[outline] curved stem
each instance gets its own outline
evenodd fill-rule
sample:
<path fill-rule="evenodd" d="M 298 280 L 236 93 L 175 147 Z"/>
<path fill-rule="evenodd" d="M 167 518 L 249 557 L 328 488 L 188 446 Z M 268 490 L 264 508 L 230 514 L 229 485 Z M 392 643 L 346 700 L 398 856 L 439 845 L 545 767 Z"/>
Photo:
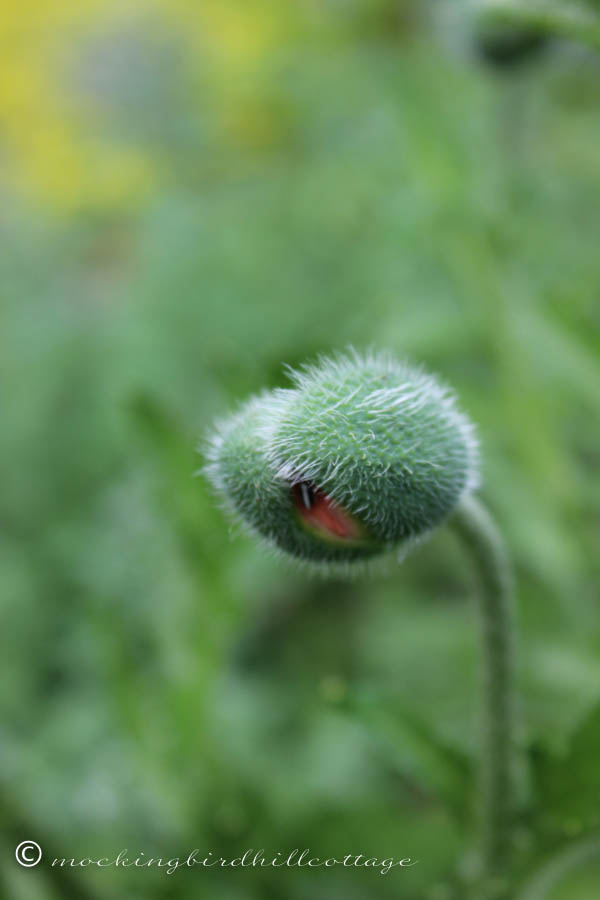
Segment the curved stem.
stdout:
<path fill-rule="evenodd" d="M 600 857 L 600 834 L 588 835 L 572 843 L 554 855 L 533 875 L 519 895 L 519 900 L 546 900 L 553 888 L 559 884 L 570 871 L 582 865 Z"/>
<path fill-rule="evenodd" d="M 482 803 L 481 814 L 483 873 L 488 886 L 486 897 L 501 897 L 510 850 L 510 833 L 515 809 L 513 761 L 515 740 L 514 731 L 513 623 L 513 593 L 511 569 L 502 539 L 489 513 L 477 498 L 470 496 L 463 499 L 451 520 L 451 524 L 467 548 L 476 565 L 480 586 L 478 594 L 481 628 L 484 697 L 481 772 Z"/>

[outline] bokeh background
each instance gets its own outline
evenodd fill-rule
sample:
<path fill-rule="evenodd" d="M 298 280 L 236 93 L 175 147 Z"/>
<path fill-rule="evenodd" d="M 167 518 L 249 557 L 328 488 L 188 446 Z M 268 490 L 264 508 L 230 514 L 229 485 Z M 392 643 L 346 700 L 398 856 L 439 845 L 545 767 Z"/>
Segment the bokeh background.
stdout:
<path fill-rule="evenodd" d="M 0 497 L 1 895 L 16 900 L 220 897 L 224 900 L 460 899 L 471 861 L 479 683 L 471 569 L 451 535 L 443 529 L 395 570 L 350 582 L 313 579 L 270 557 L 228 525 L 198 470 L 197 446 L 210 423 L 255 390 L 286 383 L 282 367 L 348 345 L 384 347 L 422 363 L 453 385 L 481 432 L 485 497 L 506 535 L 517 573 L 522 744 L 530 763 L 529 808 L 516 831 L 518 877 L 600 826 L 599 424 L 600 372 L 600 59 L 594 48 L 594 18 L 567 41 L 541 15 L 533 32 L 495 32 L 471 6 L 402 0 L 146 0 L 139 2 L 10 0 L 2 12 L 0 51 L 2 491 Z M 195 848 L 234 858 L 249 847 L 272 853 L 308 847 L 317 855 L 411 856 L 420 864 L 403 871 L 272 869 L 163 871 L 128 869 L 51 870 L 49 856 L 185 856 Z M 589 861 L 552 889 L 548 897 L 591 900 L 599 895 L 600 867 Z M 26 871 L 16 865 L 13 848 L 27 838 L 45 848 L 45 863 Z"/>

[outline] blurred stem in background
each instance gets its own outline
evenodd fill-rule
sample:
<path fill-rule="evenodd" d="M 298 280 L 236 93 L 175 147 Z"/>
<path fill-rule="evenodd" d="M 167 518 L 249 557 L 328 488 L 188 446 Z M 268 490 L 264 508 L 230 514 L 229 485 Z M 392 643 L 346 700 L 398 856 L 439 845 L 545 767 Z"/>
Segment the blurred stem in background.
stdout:
<path fill-rule="evenodd" d="M 550 892 L 574 869 L 596 858 L 600 859 L 600 834 L 586 836 L 557 852 L 533 875 L 519 895 L 519 900 L 545 900 L 550 896 Z"/>
<path fill-rule="evenodd" d="M 515 811 L 514 759 L 515 755 L 513 648 L 513 589 L 511 572 L 503 541 L 491 517 L 479 500 L 471 496 L 463 498 L 450 523 L 467 548 L 476 566 L 480 583 L 478 593 L 482 643 L 484 695 L 481 776 L 482 806 L 481 810 L 483 871 L 485 896 L 496 898 L 504 896 L 503 877 L 508 868 L 511 845 L 511 832 Z"/>

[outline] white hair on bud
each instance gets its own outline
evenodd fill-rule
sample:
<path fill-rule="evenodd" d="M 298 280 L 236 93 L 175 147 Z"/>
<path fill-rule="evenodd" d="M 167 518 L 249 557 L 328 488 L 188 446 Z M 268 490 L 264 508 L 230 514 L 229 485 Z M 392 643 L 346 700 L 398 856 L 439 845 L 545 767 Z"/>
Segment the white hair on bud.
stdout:
<path fill-rule="evenodd" d="M 395 548 L 401 553 L 427 536 L 467 493 L 479 485 L 477 440 L 473 426 L 457 405 L 454 392 L 419 367 L 397 361 L 390 353 L 370 351 L 361 354 L 352 348 L 295 369 L 285 367 L 293 386 L 260 393 L 215 425 L 206 447 L 204 472 L 229 511 L 271 548 L 310 563 L 313 569 L 344 574 L 371 566 L 371 559 Z M 351 539 L 327 533 L 327 519 L 323 510 L 324 534 L 300 517 L 291 487 L 305 483 L 304 495 L 317 490 L 322 502 L 331 503 L 356 522 L 359 530 Z M 312 516 L 323 512 L 317 504 Z"/>

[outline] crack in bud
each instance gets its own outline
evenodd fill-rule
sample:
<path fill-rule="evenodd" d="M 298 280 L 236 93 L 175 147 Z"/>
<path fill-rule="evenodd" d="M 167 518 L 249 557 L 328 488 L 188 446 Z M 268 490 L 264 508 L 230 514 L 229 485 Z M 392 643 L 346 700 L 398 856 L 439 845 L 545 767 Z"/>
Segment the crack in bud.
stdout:
<path fill-rule="evenodd" d="M 396 547 L 404 549 L 441 523 L 464 497 L 478 486 L 477 446 L 473 426 L 457 405 L 454 393 L 430 374 L 385 354 L 348 352 L 290 372 L 292 387 L 260 393 L 216 426 L 208 447 L 206 473 L 232 513 L 257 534 L 282 551 L 318 567 L 355 565 Z"/>
<path fill-rule="evenodd" d="M 357 541 L 364 537 L 363 530 L 355 519 L 345 510 L 324 493 L 307 481 L 301 481 L 292 485 L 292 495 L 295 507 L 303 523 L 312 529 L 327 537 L 336 539 Z"/>

